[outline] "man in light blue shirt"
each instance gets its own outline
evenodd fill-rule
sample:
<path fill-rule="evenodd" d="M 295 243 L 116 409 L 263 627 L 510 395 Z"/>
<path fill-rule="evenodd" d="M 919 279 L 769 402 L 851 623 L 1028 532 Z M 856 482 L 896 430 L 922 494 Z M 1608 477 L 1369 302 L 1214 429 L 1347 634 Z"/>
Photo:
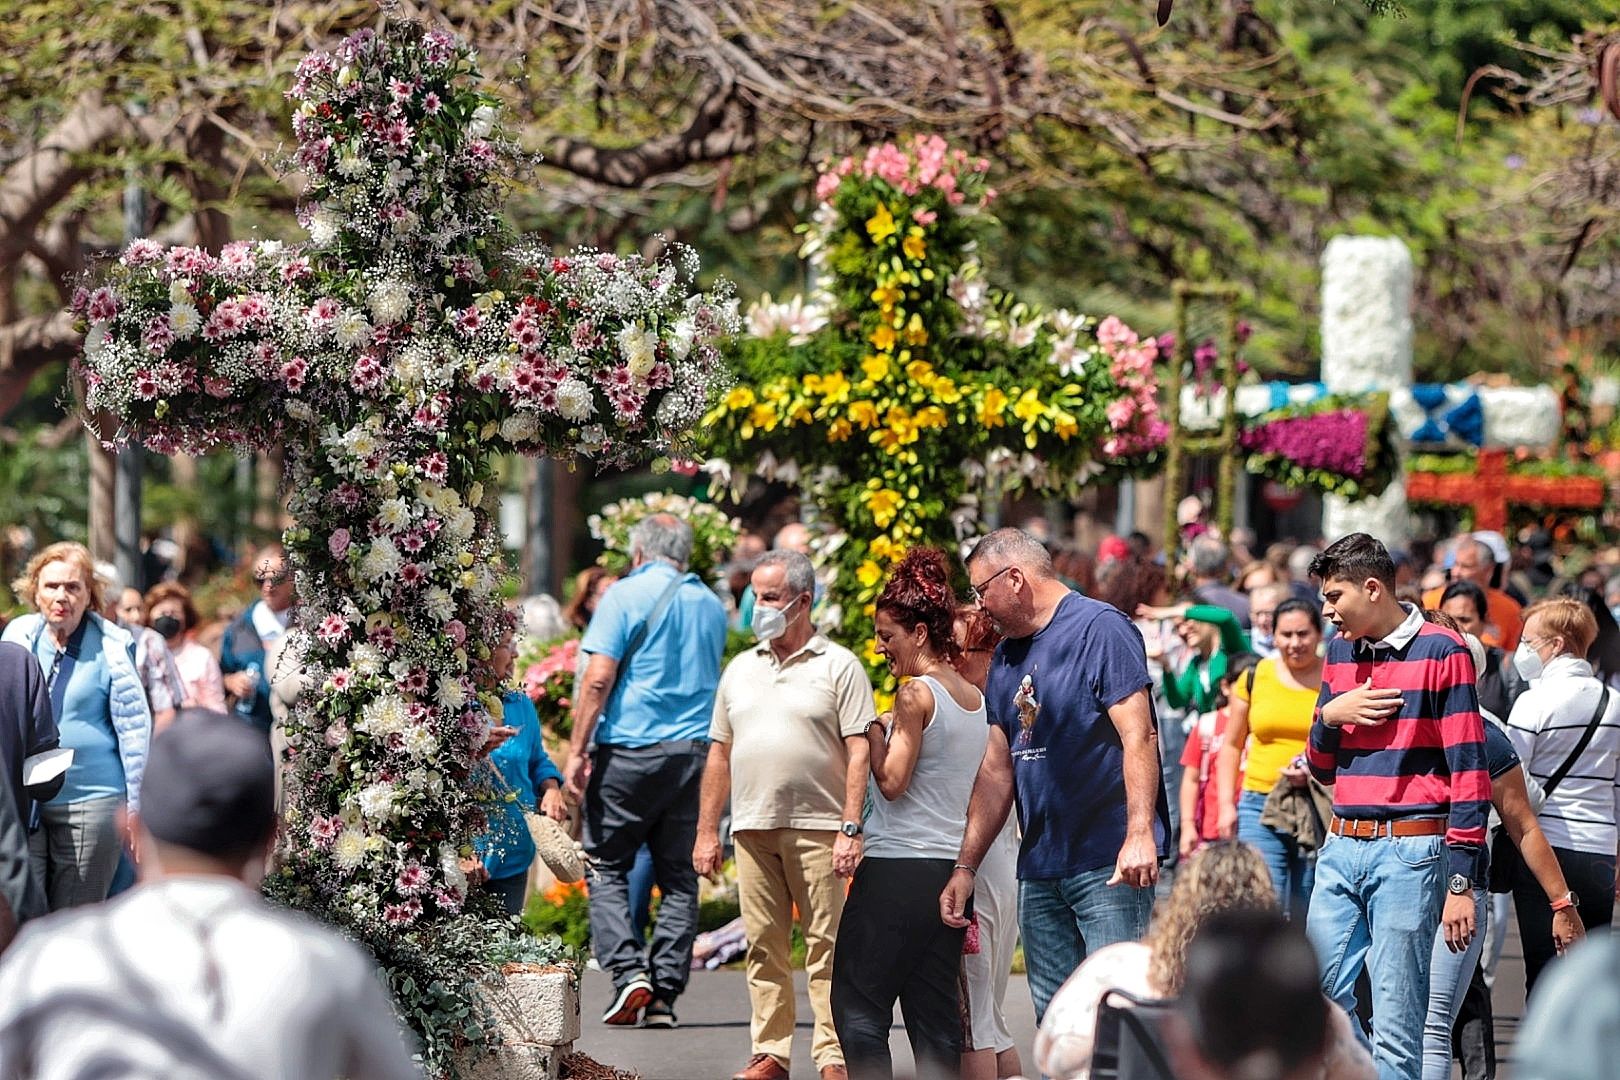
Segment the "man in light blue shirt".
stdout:
<path fill-rule="evenodd" d="M 709 725 L 725 642 L 726 616 L 720 600 L 696 575 L 685 572 L 692 545 L 691 527 L 670 514 L 656 514 L 642 520 L 630 532 L 632 571 L 603 595 L 580 647 L 590 657 L 575 700 L 570 750 L 564 773 L 568 788 L 584 804 L 586 849 L 599 873 L 591 889 L 590 920 L 593 952 L 600 967 L 613 978 L 616 995 L 602 1019 L 605 1024 L 674 1027 L 673 1003 L 686 986 L 697 922 L 697 876 L 691 864 Z M 633 928 L 628 875 L 641 844 L 649 845 L 662 902 L 649 949 Z"/>

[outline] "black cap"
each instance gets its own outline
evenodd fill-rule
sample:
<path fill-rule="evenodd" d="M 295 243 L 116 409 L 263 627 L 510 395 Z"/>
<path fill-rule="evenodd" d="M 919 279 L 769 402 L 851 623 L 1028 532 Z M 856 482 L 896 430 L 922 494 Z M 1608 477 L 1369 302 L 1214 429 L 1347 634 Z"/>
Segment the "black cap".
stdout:
<path fill-rule="evenodd" d="M 146 829 L 158 840 L 207 855 L 230 857 L 245 855 L 268 838 L 275 823 L 274 764 L 265 734 L 223 713 L 196 708 L 183 710 L 152 742 L 142 784 L 140 817 Z"/>

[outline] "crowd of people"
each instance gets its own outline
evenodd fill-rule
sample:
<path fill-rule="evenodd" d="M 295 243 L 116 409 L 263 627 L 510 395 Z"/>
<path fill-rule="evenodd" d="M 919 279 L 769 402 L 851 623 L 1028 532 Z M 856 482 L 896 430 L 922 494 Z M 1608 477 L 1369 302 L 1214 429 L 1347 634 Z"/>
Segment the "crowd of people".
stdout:
<path fill-rule="evenodd" d="M 554 763 L 530 700 L 514 682 L 514 641 L 491 643 L 509 731 L 489 749 L 504 799 L 467 870 L 513 914 L 523 911 L 534 850 L 522 812 L 579 820 L 592 868 L 589 915 L 593 960 L 614 984 L 603 1024 L 673 1028 L 692 965 L 700 883 L 733 859 L 746 943 L 751 1048 L 733 1080 L 788 1077 L 795 1024 L 791 929 L 803 928 L 816 1069 L 825 1080 L 892 1076 L 888 1032 L 898 1003 L 919 1077 L 1006 1078 L 1024 1073 L 1004 1002 L 1019 941 L 1040 1033 L 1031 1064 L 1049 1077 L 1117 1075 L 1121 1007 L 1155 1017 L 1166 1076 L 1386 1077 L 1494 1076 L 1490 991 L 1508 917 L 1517 918 L 1534 1004 L 1570 1001 L 1558 984 L 1591 964 L 1559 958 L 1612 920 L 1620 813 L 1620 590 L 1595 567 L 1561 581 L 1532 534 L 1514 549 L 1496 534 L 1464 534 L 1427 552 L 1392 552 L 1368 534 L 1262 552 L 1189 520 L 1181 563 L 1167 566 L 1143 536 L 1106 537 L 1091 556 L 1014 527 L 991 532 L 960 553 L 918 547 L 893 566 L 870 610 L 874 649 L 900 683 L 881 713 L 861 659 L 822 628 L 825 594 L 803 524 L 738 544 L 721 591 L 689 571 L 691 528 L 657 513 L 632 529 L 629 573 L 585 572 L 560 616 L 583 632 L 569 745 Z M 0 968 L 0 1061 L 45 1057 L 62 1020 L 44 1006 L 112 964 L 147 991 L 165 985 L 156 944 L 51 981 L 40 965 L 85 967 L 73 944 L 152 918 L 155 941 L 198 958 L 167 1029 L 171 1037 L 205 1007 L 248 1023 L 234 965 L 269 955 L 253 935 L 287 943 L 290 967 L 345 994 L 367 966 L 251 898 L 276 821 L 279 727 L 302 682 L 285 657 L 298 599 L 283 551 L 272 544 L 252 560 L 259 595 L 206 646 L 191 593 L 174 581 L 138 593 L 76 543 L 39 550 L 13 588 L 33 610 L 6 624 L 0 656 L 0 948 L 31 920 Z M 296 1075 L 403 1076 L 399 1035 L 376 988 L 352 994 L 348 1026 L 289 1028 L 292 1037 L 336 1040 Z M 1572 1076 L 1546 1040 L 1579 1038 L 1580 1022 L 1533 1012 L 1520 1048 L 1521 1075 Z M 208 1044 L 220 1075 L 258 1075 L 237 1048 Z M 724 662 L 728 626 L 752 630 L 754 644 Z M 157 1027 L 127 1055 L 156 1054 Z"/>

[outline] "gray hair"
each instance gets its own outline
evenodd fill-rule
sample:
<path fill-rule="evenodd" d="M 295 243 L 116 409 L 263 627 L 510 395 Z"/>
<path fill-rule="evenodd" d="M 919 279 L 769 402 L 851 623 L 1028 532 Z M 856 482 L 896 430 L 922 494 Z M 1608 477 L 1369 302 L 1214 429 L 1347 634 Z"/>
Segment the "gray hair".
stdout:
<path fill-rule="evenodd" d="M 775 549 L 767 552 L 758 559 L 754 566 L 754 570 L 774 566 L 782 567 L 789 588 L 795 596 L 806 593 L 814 594 L 815 582 L 813 565 L 808 557 L 800 552 L 788 549 Z"/>
<path fill-rule="evenodd" d="M 629 546 L 632 559 L 639 555 L 645 559 L 663 559 L 684 570 L 689 562 L 693 545 L 693 533 L 690 526 L 673 515 L 665 513 L 648 515 L 633 526 L 629 534 Z"/>
<path fill-rule="evenodd" d="M 1190 561 L 1195 574 L 1206 577 L 1222 576 L 1228 571 L 1229 553 L 1225 544 L 1208 536 L 1199 536 L 1192 541 L 1189 550 Z"/>
<path fill-rule="evenodd" d="M 1294 580 L 1304 582 L 1309 581 L 1311 576 L 1310 569 L 1315 559 L 1320 553 L 1320 549 L 1311 545 L 1301 545 L 1293 550 L 1288 557 L 1287 564 L 1290 575 Z"/>
<path fill-rule="evenodd" d="M 1004 566 L 1015 566 L 1029 577 L 1047 579 L 1056 577 L 1050 553 L 1040 541 L 1021 529 L 1008 527 L 996 530 L 981 539 L 966 560 L 970 564 L 987 561 Z"/>

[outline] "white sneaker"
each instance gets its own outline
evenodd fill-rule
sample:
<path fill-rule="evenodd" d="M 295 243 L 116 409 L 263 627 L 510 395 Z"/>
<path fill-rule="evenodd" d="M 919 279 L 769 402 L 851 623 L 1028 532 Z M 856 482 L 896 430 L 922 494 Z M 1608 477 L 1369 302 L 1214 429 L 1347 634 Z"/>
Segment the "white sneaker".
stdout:
<path fill-rule="evenodd" d="M 601 1019 L 604 1024 L 615 1026 L 634 1026 L 639 1023 L 642 1011 L 653 999 L 653 986 L 645 974 L 638 974 L 629 980 L 617 993 Z"/>

